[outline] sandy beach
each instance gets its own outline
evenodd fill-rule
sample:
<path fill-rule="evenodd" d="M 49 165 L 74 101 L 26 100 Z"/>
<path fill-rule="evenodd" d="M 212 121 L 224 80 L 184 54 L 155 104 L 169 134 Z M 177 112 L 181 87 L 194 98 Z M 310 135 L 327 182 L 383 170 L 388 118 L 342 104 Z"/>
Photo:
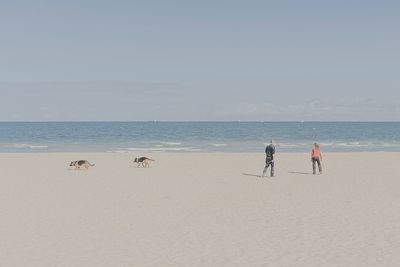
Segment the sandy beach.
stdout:
<path fill-rule="evenodd" d="M 97 266 L 330 266 L 397 266 L 400 259 L 400 196 L 399 153 L 324 153 L 324 174 L 313 176 L 308 153 L 281 153 L 276 155 L 276 177 L 258 178 L 264 166 L 264 153 L 154 153 L 145 155 L 155 159 L 150 168 L 138 168 L 132 162 L 133 154 L 89 153 L 18 154 L 0 154 L 0 266 Z M 68 162 L 84 158 L 97 165 L 86 171 L 68 170 Z"/>

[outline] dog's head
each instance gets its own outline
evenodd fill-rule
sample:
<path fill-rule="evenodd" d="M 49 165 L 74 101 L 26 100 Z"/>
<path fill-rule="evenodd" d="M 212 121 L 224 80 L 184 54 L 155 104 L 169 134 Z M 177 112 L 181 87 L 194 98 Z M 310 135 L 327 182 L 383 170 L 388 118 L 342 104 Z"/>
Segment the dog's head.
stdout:
<path fill-rule="evenodd" d="M 71 162 L 69 166 L 74 166 L 74 163 L 76 162 L 72 161 Z"/>
<path fill-rule="evenodd" d="M 134 160 L 135 163 L 137 163 L 139 158 L 137 156 Z"/>

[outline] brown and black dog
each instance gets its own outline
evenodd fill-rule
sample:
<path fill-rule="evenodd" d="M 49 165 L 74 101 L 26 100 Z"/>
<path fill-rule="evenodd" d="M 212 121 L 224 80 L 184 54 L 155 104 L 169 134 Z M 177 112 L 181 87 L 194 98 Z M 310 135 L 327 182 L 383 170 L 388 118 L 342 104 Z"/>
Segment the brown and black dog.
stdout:
<path fill-rule="evenodd" d="M 74 166 L 75 168 L 75 170 L 80 169 L 82 168 L 80 167 L 84 167 L 86 170 L 90 167 L 88 166 L 95 166 L 95 164 L 91 164 L 89 161 L 85 160 L 79 160 L 75 161 L 72 161 L 69 166 Z"/>
<path fill-rule="evenodd" d="M 150 167 L 149 161 L 155 161 L 155 160 L 145 157 L 137 157 L 133 160 L 135 161 L 133 162 L 138 164 L 137 167 L 141 167 L 140 166 L 147 168 L 145 167 Z"/>

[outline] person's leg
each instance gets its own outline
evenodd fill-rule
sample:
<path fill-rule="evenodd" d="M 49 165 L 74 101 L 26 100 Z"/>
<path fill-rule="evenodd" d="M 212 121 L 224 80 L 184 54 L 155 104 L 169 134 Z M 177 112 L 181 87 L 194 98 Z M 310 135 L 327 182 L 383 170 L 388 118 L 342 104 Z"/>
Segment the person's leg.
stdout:
<path fill-rule="evenodd" d="M 316 165 L 315 167 L 316 163 L 316 159 L 314 158 L 312 158 L 312 162 L 313 172 L 314 176 L 316 173 Z"/>
<path fill-rule="evenodd" d="M 322 172 L 322 167 L 319 156 L 317 159 L 317 162 L 320 175 Z"/>
<path fill-rule="evenodd" d="M 264 168 L 262 177 L 265 177 L 266 175 L 267 170 L 269 166 L 269 162 L 266 162 L 265 168 Z"/>
<path fill-rule="evenodd" d="M 275 176 L 274 175 L 274 161 L 272 161 L 271 164 L 271 177 Z"/>

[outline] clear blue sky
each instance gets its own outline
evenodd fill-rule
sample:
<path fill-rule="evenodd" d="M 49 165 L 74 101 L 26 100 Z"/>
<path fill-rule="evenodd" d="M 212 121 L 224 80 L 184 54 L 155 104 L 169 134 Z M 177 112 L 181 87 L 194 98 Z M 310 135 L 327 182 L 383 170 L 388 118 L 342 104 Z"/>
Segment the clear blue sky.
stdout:
<path fill-rule="evenodd" d="M 267 120 L 400 120 L 400 1 L 341 0 L 335 1 L 284 1 L 217 1 L 120 1 L 2 1 L 0 11 L 0 120 Z"/>

